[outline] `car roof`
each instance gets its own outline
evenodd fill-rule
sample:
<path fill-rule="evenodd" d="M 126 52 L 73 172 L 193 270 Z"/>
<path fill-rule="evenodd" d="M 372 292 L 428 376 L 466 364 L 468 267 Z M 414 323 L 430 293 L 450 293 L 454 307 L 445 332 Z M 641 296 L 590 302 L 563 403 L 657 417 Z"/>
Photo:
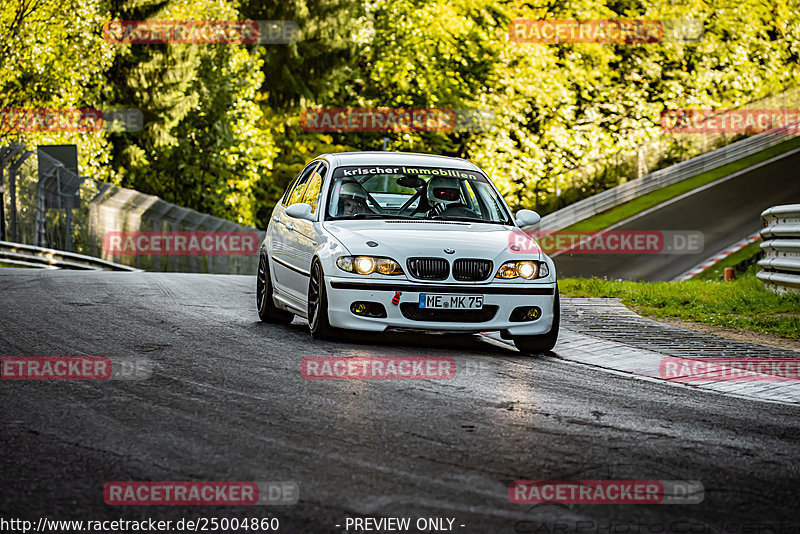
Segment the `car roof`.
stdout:
<path fill-rule="evenodd" d="M 334 166 L 381 165 L 399 165 L 440 166 L 450 168 L 481 171 L 476 165 L 464 159 L 435 155 L 404 152 L 371 151 L 373 152 L 347 152 L 324 154 L 319 157 L 329 162 Z"/>

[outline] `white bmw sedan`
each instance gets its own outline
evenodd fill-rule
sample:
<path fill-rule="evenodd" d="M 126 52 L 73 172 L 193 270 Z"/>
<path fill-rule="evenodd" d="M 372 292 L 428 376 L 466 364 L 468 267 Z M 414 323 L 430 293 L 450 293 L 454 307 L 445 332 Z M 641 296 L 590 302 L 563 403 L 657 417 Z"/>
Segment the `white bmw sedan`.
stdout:
<path fill-rule="evenodd" d="M 326 339 L 345 329 L 379 332 L 389 329 L 470 332 L 498 331 L 525 354 L 552 350 L 558 336 L 560 309 L 554 264 L 520 228 L 539 222 L 537 213 L 520 209 L 515 218 L 490 180 L 478 167 L 462 159 L 408 153 L 364 152 L 323 155 L 308 164 L 289 186 L 273 213 L 261 251 L 257 279 L 257 303 L 260 319 L 273 323 L 291 323 L 295 314 L 308 320 L 312 338 Z"/>

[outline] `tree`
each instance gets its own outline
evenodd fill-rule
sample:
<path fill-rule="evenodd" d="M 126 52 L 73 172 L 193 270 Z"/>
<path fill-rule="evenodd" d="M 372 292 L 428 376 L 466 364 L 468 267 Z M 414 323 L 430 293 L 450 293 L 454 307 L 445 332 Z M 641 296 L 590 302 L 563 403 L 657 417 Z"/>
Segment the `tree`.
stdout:
<path fill-rule="evenodd" d="M 254 191 L 271 166 L 273 148 L 270 133 L 258 127 L 262 114 L 256 103 L 256 90 L 262 85 L 260 50 L 254 47 L 251 51 L 241 44 L 171 44 L 121 45 L 113 67 L 109 72 L 107 96 L 117 105 L 142 109 L 146 126 L 141 133 L 117 134 L 114 138 L 114 166 L 123 177 L 122 184 L 181 205 L 246 224 L 255 224 L 257 210 Z M 231 5 L 210 1 L 187 4 L 170 0 L 139 3 L 132 7 L 126 2 L 117 2 L 112 10 L 113 18 L 121 20 L 239 20 L 239 14 Z"/>
<path fill-rule="evenodd" d="M 41 144 L 74 143 L 79 145 L 81 173 L 92 177 L 108 179 L 106 131 L 63 130 L 21 131 L 7 113 L 11 110 L 54 110 L 63 111 L 80 108 L 102 108 L 100 95 L 103 84 L 103 74 L 110 65 L 114 55 L 113 47 L 104 42 L 97 31 L 107 16 L 100 0 L 8 0 L 0 10 L 0 108 L 4 118 L 0 123 L 0 146 L 12 143 L 21 143 L 29 148 Z"/>

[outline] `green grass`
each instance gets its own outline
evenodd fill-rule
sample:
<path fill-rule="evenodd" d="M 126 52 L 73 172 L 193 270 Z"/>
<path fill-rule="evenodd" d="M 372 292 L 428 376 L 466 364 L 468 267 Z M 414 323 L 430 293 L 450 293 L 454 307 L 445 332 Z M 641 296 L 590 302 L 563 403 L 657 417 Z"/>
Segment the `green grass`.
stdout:
<path fill-rule="evenodd" d="M 750 259 L 761 251 L 760 247 L 761 239 L 747 245 L 738 251 L 730 255 L 694 277 L 693 280 L 720 280 L 724 272 L 724 268 L 729 267 L 735 267 L 740 263 Z M 736 272 L 738 277 L 741 273 Z"/>
<path fill-rule="evenodd" d="M 796 137 L 760 152 L 698 175 L 675 184 L 670 185 L 634 199 L 604 212 L 580 221 L 564 229 L 578 231 L 595 231 L 602 230 L 652 207 L 731 174 L 791 150 L 800 146 L 800 137 Z"/>
<path fill-rule="evenodd" d="M 789 339 L 800 340 L 800 294 L 778 295 L 764 288 L 761 282 L 755 277 L 758 267 L 753 265 L 745 275 L 732 282 L 726 282 L 691 280 L 682 282 L 664 282 L 648 283 L 621 281 L 609 281 L 598 279 L 561 279 L 558 284 L 562 295 L 572 297 L 617 297 L 641 314 L 661 318 L 667 317 L 776 335 Z"/>

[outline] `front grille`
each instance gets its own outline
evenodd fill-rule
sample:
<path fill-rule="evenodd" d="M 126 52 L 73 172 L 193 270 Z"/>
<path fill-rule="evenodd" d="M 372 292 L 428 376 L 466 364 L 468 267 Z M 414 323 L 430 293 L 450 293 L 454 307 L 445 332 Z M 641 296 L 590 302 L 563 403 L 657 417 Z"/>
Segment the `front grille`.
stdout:
<path fill-rule="evenodd" d="M 453 276 L 456 280 L 463 281 L 481 281 L 485 280 L 491 275 L 493 264 L 491 260 L 475 259 L 456 259 L 453 264 Z"/>
<path fill-rule="evenodd" d="M 412 277 L 424 280 L 443 280 L 447 278 L 449 274 L 449 265 L 448 261 L 442 258 L 409 258 L 407 261 L 408 270 Z"/>
<path fill-rule="evenodd" d="M 405 318 L 416 321 L 449 322 L 457 322 L 474 323 L 487 322 L 493 319 L 497 312 L 499 307 L 496 305 L 484 305 L 482 309 L 459 310 L 445 309 L 437 309 L 419 308 L 417 303 L 406 302 L 400 304 L 401 312 Z"/>

